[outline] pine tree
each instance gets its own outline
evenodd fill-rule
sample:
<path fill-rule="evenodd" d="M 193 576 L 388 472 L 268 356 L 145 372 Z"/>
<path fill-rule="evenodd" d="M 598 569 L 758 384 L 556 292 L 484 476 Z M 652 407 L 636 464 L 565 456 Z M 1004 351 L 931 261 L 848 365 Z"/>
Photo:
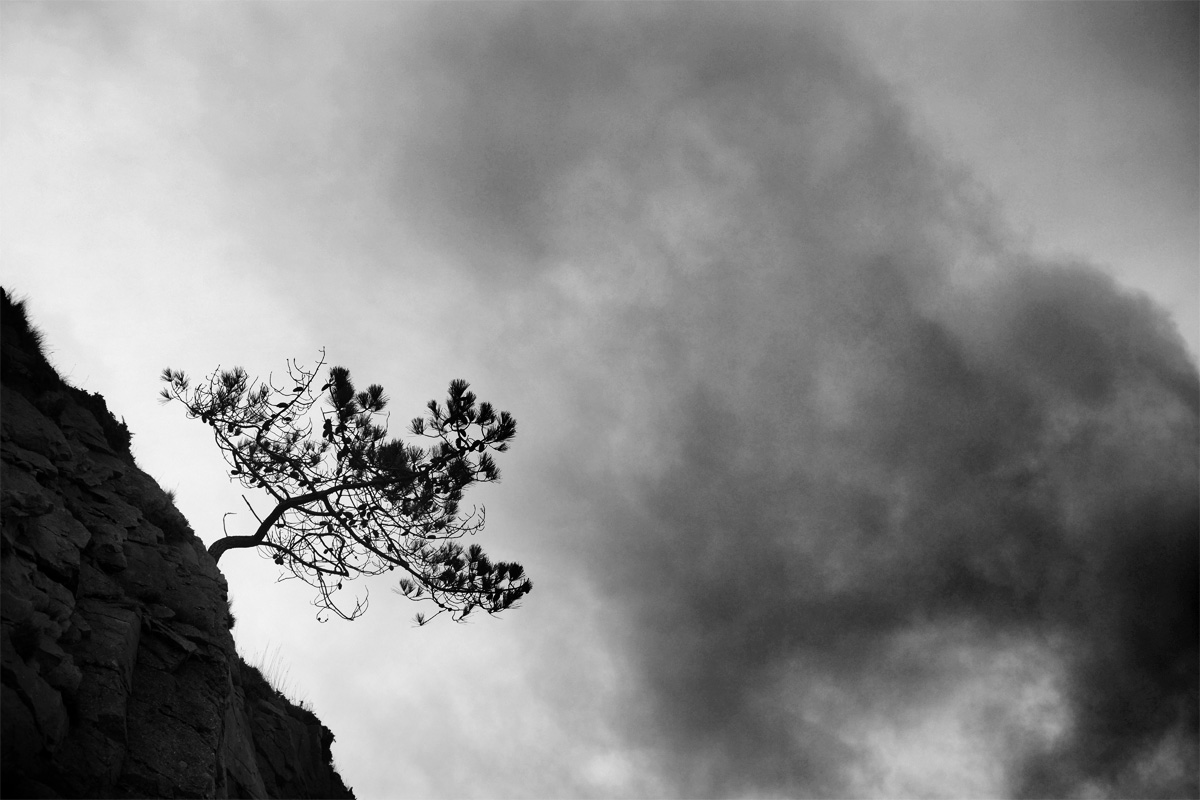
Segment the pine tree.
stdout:
<path fill-rule="evenodd" d="M 181 401 L 188 416 L 210 426 L 233 479 L 248 489 L 265 491 L 273 504 L 252 535 L 225 535 L 208 549 L 217 561 L 228 549 L 256 548 L 285 570 L 285 577 L 297 577 L 317 589 L 315 607 L 351 621 L 367 610 L 367 596 L 342 601 L 344 583 L 356 577 L 400 570 L 399 592 L 412 599 L 430 601 L 459 622 L 477 609 L 492 614 L 512 607 L 533 588 L 520 563 L 491 562 L 477 543 L 465 549 L 455 541 L 484 527 L 484 509 L 459 510 L 464 491 L 470 484 L 496 482 L 500 475 L 489 451 L 504 452 L 517 429 L 513 416 L 477 399 L 464 380 L 451 381 L 445 406 L 431 399 L 426 416 L 412 419 L 410 433 L 429 442 L 428 448 L 387 438 L 386 395 L 376 383 L 357 393 L 346 368 L 330 367 L 325 384 L 313 390 L 325 362 L 324 352 L 311 370 L 289 361 L 286 385 L 250 379 L 241 367 L 215 372 L 194 389 L 185 373 L 167 368 L 162 374 L 162 402 Z M 417 613 L 418 625 L 433 618 Z"/>

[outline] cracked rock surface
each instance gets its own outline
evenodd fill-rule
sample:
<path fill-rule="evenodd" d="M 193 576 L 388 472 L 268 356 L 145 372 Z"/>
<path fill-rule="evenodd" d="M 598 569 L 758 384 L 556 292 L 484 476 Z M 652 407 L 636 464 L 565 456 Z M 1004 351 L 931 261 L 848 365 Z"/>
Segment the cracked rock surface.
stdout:
<path fill-rule="evenodd" d="M 353 797 L 331 764 L 332 733 L 310 712 L 289 703 L 237 655 L 230 631 L 226 581 L 194 532 L 157 483 L 137 467 L 129 451 L 129 432 L 109 414 L 102 398 L 66 385 L 46 361 L 21 309 L 4 296 L 0 347 L 0 611 L 2 714 L 2 793 L 4 797 L 335 798 Z"/>

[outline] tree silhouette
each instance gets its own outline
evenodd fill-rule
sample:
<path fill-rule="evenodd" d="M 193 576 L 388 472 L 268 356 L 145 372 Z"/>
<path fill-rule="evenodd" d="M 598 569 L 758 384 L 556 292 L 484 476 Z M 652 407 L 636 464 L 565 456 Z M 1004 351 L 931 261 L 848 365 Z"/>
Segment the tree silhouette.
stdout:
<path fill-rule="evenodd" d="M 458 622 L 476 609 L 492 614 L 514 606 L 533 586 L 519 563 L 492 563 L 476 543 L 465 549 L 455 540 L 483 529 L 484 511 L 476 508 L 462 516 L 458 504 L 470 484 L 495 482 L 499 474 L 489 451 L 505 451 L 517 428 L 508 412 L 496 412 L 488 402 L 478 403 L 464 380 L 451 381 L 445 407 L 431 399 L 426 416 L 412 419 L 410 431 L 432 442 L 427 448 L 387 438 L 386 395 L 378 384 L 356 393 L 347 368 L 330 367 L 326 383 L 313 390 L 325 361 L 325 353 L 311 370 L 292 360 L 287 365 L 287 385 L 250 379 L 242 368 L 214 372 L 193 388 L 184 372 L 164 369 L 162 402 L 180 401 L 188 416 L 209 425 L 232 477 L 248 489 L 265 490 L 275 507 L 262 518 L 242 496 L 260 524 L 253 535 L 226 535 L 208 548 L 217 561 L 230 548 L 256 548 L 289 573 L 319 590 L 312 604 L 351 621 L 367 609 L 367 596 L 339 603 L 345 580 L 401 569 L 400 593 L 412 599 L 428 599 Z M 417 613 L 418 625 L 433 618 Z"/>

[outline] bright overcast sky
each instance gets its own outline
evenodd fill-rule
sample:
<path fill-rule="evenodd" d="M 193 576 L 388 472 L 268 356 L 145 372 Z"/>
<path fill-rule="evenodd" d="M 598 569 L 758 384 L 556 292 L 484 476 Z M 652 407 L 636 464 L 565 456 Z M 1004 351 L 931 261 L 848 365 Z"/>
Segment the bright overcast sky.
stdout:
<path fill-rule="evenodd" d="M 413 628 L 415 607 L 375 580 L 365 618 L 319 624 L 304 586 L 274 583 L 275 566 L 245 550 L 224 556 L 244 655 L 276 654 L 289 684 L 334 731 L 336 764 L 360 797 L 1196 795 L 1196 630 L 1198 255 L 1197 5 L 1189 3 L 736 4 L 4 3 L 0 7 L 0 283 L 27 299 L 59 370 L 130 423 L 138 463 L 169 490 L 204 541 L 252 523 L 203 426 L 156 402 L 158 373 L 167 365 L 200 376 L 221 364 L 263 374 L 325 351 L 364 384 L 383 383 L 404 421 L 458 377 L 519 421 L 502 483 L 467 494 L 489 511 L 480 542 L 494 559 L 522 561 L 537 587 L 522 607 L 499 618 Z"/>

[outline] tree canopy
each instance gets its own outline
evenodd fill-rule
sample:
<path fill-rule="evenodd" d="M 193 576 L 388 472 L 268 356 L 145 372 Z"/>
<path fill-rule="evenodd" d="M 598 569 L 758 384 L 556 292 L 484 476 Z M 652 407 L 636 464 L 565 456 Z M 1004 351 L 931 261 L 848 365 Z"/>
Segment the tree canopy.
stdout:
<path fill-rule="evenodd" d="M 513 416 L 477 399 L 465 380 L 451 381 L 445 406 L 431 399 L 425 415 L 411 420 L 410 432 L 428 447 L 387 438 L 387 395 L 378 383 L 356 392 L 347 368 L 329 367 L 323 384 L 314 388 L 325 362 L 324 353 L 312 369 L 289 361 L 286 382 L 251 380 L 243 368 L 216 371 L 194 387 L 184 372 L 164 369 L 161 399 L 183 403 L 187 415 L 209 426 L 233 479 L 248 489 L 265 491 L 274 507 L 261 517 L 243 495 L 259 523 L 253 535 L 227 535 L 208 547 L 215 560 L 234 548 L 255 548 L 285 570 L 280 579 L 296 577 L 317 589 L 318 619 L 325 610 L 350 621 L 366 611 L 368 595 L 347 600 L 342 585 L 355 577 L 400 570 L 399 592 L 411 599 L 432 601 L 439 609 L 430 617 L 417 613 L 418 625 L 444 612 L 460 621 L 476 610 L 494 614 L 513 606 L 533 588 L 520 563 L 492 562 L 477 543 L 464 548 L 457 540 L 484 528 L 483 508 L 460 509 L 464 490 L 472 484 L 496 482 L 500 476 L 490 451 L 504 452 L 517 429 Z"/>

